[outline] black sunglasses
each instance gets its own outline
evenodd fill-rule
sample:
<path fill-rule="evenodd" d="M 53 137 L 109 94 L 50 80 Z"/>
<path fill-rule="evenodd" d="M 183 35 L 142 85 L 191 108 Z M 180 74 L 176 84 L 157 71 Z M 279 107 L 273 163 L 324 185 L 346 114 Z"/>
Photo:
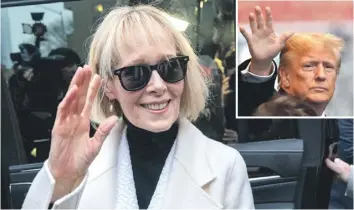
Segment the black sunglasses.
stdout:
<path fill-rule="evenodd" d="M 118 76 L 122 86 L 125 90 L 130 91 L 136 91 L 141 89 L 145 87 L 149 83 L 152 73 L 152 71 L 156 70 L 162 79 L 166 82 L 171 83 L 175 83 L 184 79 L 186 74 L 187 68 L 187 64 L 189 60 L 189 56 L 179 56 L 166 60 L 155 65 L 140 65 L 124 67 L 113 71 L 113 74 Z"/>

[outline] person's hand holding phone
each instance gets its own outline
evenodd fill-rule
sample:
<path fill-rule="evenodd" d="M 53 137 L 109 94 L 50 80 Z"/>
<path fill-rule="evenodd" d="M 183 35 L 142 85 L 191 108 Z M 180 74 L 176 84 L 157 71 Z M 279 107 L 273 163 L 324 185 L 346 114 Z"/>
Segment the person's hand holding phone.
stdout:
<path fill-rule="evenodd" d="M 351 168 L 349 164 L 345 162 L 338 158 L 335 158 L 334 161 L 333 161 L 328 158 L 328 159 L 325 160 L 325 162 L 328 168 L 330 168 L 333 172 L 337 174 L 337 175 L 342 181 L 347 182 L 348 182 L 348 180 Z"/>

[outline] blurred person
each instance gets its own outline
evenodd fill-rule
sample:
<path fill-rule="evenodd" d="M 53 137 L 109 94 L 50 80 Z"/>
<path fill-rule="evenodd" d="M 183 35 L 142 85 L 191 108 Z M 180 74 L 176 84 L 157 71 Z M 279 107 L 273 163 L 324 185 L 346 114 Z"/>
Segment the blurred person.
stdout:
<path fill-rule="evenodd" d="M 338 153 L 337 155 L 339 159 L 348 164 L 351 165 L 353 164 L 353 119 L 338 119 L 339 136 Z M 351 197 L 345 196 L 345 192 L 347 187 L 347 183 L 339 179 L 340 180 L 334 180 L 333 183 L 331 192 L 330 209 L 353 209 L 353 198 Z"/>
<path fill-rule="evenodd" d="M 341 180 L 346 183 L 346 187 L 345 196 L 347 196 L 351 198 L 353 198 L 353 185 L 354 179 L 353 175 L 354 171 L 353 165 L 350 165 L 347 163 L 338 158 L 337 158 L 333 161 L 329 159 L 325 159 L 327 160 L 325 161 L 328 168 L 330 168 L 333 172 L 337 174 L 337 177 Z M 334 208 L 338 208 L 336 205 Z"/>
<path fill-rule="evenodd" d="M 58 64 L 55 64 L 59 67 L 62 75 L 62 89 L 58 99 L 60 102 L 64 97 L 65 95 L 68 90 L 70 83 L 78 67 L 81 66 L 82 62 L 79 56 L 76 52 L 71 49 L 67 48 L 58 48 L 53 50 L 49 53 L 48 58 L 52 60 Z"/>
<path fill-rule="evenodd" d="M 67 48 L 58 48 L 51 51 L 48 56 L 52 58 L 57 58 L 58 56 L 58 59 L 63 61 L 63 68 L 61 68 L 63 74 L 63 78 L 64 80 L 68 85 L 69 87 L 70 82 L 76 71 L 79 66 L 81 66 L 82 61 L 77 53 L 71 49 Z"/>
<path fill-rule="evenodd" d="M 278 95 L 280 96 L 276 96 L 271 100 L 267 102 L 260 105 L 257 109 L 254 114 L 254 116 L 316 116 L 316 113 L 314 109 L 307 103 L 293 96 L 289 95 Z"/>
<path fill-rule="evenodd" d="M 244 76 L 239 77 L 238 86 L 247 86 L 249 90 L 244 93 L 239 90 L 239 101 L 243 100 L 248 102 L 250 97 L 254 98 L 250 104 L 242 103 L 239 107 L 239 112 L 244 113 L 251 113 L 261 104 L 267 101 L 273 96 L 275 91 L 279 91 L 282 94 L 289 94 L 297 97 L 302 100 L 306 100 L 315 110 L 318 116 L 325 115 L 324 111 L 333 96 L 336 80 L 339 72 L 341 61 L 340 53 L 344 45 L 343 40 L 331 34 L 299 33 L 284 33 L 278 36 L 275 34 L 272 23 L 272 16 L 270 8 L 266 8 L 266 18 L 264 19 L 261 9 L 257 6 L 254 13 L 250 13 L 250 23 L 251 33 L 240 27 L 241 34 L 246 38 L 252 58 L 239 65 L 239 74 L 248 74 L 247 78 Z M 273 60 L 280 52 L 280 57 L 279 74 Z M 274 90 L 274 85 L 278 76 L 279 84 L 277 90 Z M 256 98 L 253 93 L 258 93 Z"/>
<path fill-rule="evenodd" d="M 52 133 L 52 140 L 50 154 L 43 167 L 34 180 L 24 201 L 23 208 L 46 209 L 52 202 L 53 208 L 88 209 L 97 208 L 105 209 L 205 208 L 254 209 L 253 197 L 244 160 L 236 150 L 206 137 L 190 123 L 203 113 L 208 95 L 208 82 L 202 75 L 198 60 L 186 37 L 172 26 L 167 18 L 167 14 L 151 6 L 115 8 L 109 12 L 94 34 L 89 53 L 89 65 L 78 69 L 73 78 L 68 92 L 58 108 L 57 117 Z M 90 139 L 90 118 L 98 127 L 94 135 Z"/>

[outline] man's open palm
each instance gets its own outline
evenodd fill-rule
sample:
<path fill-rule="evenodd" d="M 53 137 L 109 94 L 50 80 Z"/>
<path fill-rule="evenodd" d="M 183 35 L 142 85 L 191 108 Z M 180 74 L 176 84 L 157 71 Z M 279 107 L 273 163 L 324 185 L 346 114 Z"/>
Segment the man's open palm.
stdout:
<path fill-rule="evenodd" d="M 251 56 L 252 56 L 252 62 L 264 63 L 268 63 L 272 61 L 282 49 L 285 45 L 286 40 L 287 40 L 291 37 L 293 33 L 284 33 L 279 36 L 275 34 L 272 21 L 272 15 L 271 11 L 269 7 L 266 8 L 266 18 L 264 19 L 261 9 L 258 5 L 255 9 L 255 13 L 250 13 L 249 17 L 249 21 L 251 32 L 247 32 L 244 27 L 240 26 L 240 31 L 247 41 Z"/>

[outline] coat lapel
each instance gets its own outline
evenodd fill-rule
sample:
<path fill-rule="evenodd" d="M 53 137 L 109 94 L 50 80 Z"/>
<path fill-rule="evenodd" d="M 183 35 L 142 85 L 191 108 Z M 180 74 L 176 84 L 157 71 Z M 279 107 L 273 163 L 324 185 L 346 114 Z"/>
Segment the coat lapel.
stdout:
<path fill-rule="evenodd" d="M 88 181 L 83 194 L 81 203 L 79 207 L 83 209 L 114 209 L 116 204 L 117 189 L 117 171 L 118 149 L 121 138 L 125 125 L 122 120 L 119 120 L 108 136 L 106 138 L 99 153 L 92 163 L 89 169 L 89 174 Z"/>
<path fill-rule="evenodd" d="M 186 119 L 183 118 L 179 120 L 179 131 L 176 143 L 176 152 L 173 161 L 166 190 L 165 197 L 162 204 L 162 209 L 175 209 L 179 208 L 200 209 L 219 209 L 223 207 L 220 203 L 212 199 L 208 193 L 208 185 L 216 178 L 209 166 L 209 162 L 207 152 L 207 138 L 191 123 Z M 87 185 L 83 197 L 81 208 L 98 208 L 115 209 L 116 197 L 117 156 L 118 148 L 125 125 L 123 120 L 119 120 L 117 124 L 107 137 L 102 147 L 100 152 L 93 162 L 89 169 L 89 176 Z M 98 197 L 96 195 L 105 195 Z"/>
<path fill-rule="evenodd" d="M 122 119 L 120 119 L 116 125 L 113 128 L 110 133 L 106 138 L 99 153 L 92 163 L 89 169 L 89 172 L 90 176 L 88 180 L 89 182 L 94 179 L 98 177 L 103 173 L 109 169 L 113 167 L 116 167 L 117 163 L 117 154 L 119 145 L 121 138 L 121 136 L 125 127 L 125 125 Z"/>
<path fill-rule="evenodd" d="M 206 146 L 207 146 L 206 137 L 186 119 L 181 118 L 179 125 L 179 132 L 177 138 L 176 146 L 177 146 L 174 160 L 170 176 L 163 205 L 162 209 L 169 208 L 185 208 L 194 209 L 198 208 L 209 209 L 218 209 L 223 207 L 219 202 L 213 200 L 207 193 L 208 185 L 210 183 L 215 179 L 215 176 L 211 170 L 209 164 Z"/>

